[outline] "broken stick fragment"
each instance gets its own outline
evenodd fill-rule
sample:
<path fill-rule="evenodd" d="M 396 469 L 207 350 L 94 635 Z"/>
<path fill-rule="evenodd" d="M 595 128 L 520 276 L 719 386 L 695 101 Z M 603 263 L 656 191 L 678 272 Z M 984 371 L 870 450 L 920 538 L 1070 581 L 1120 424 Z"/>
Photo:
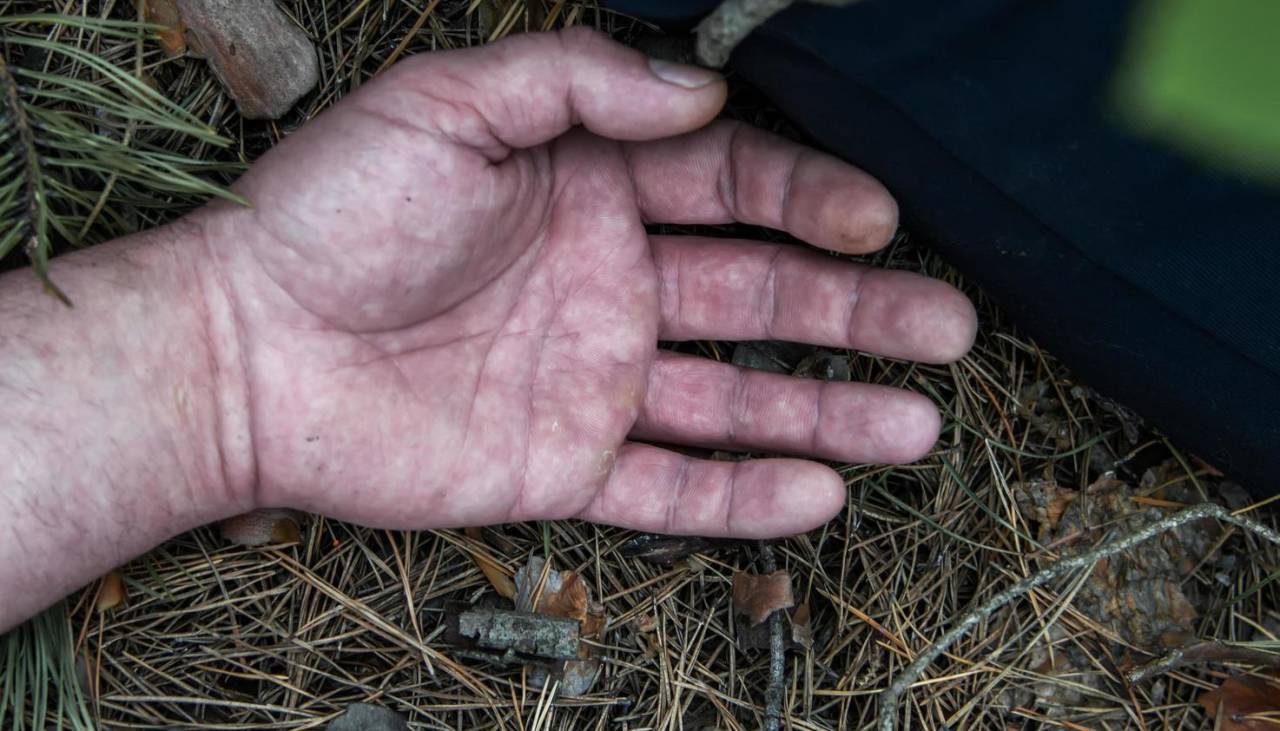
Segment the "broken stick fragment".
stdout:
<path fill-rule="evenodd" d="M 188 50 L 194 55 L 206 58 L 214 72 L 236 102 L 241 114 L 250 119 L 277 119 L 317 84 L 319 77 L 318 60 L 311 39 L 271 0 L 176 0 Z"/>
<path fill-rule="evenodd" d="M 511 651 L 509 660 L 517 660 L 522 656 L 546 660 L 561 660 L 577 658 L 579 648 L 579 623 L 572 619 L 549 617 L 534 613 L 494 609 L 471 609 L 457 614 L 459 636 L 473 641 L 479 648 L 490 650 Z"/>

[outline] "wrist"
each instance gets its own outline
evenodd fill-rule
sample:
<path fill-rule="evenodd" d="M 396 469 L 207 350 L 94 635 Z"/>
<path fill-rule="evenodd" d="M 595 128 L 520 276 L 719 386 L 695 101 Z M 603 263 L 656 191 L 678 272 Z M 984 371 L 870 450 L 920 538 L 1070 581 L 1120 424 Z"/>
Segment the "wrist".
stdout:
<path fill-rule="evenodd" d="M 200 323 L 198 347 L 207 353 L 210 408 L 214 418 L 209 443 L 213 452 L 205 459 L 218 467 L 213 479 L 229 505 L 242 512 L 258 507 L 256 458 L 254 453 L 248 365 L 243 324 L 228 274 L 227 262 L 236 239 L 224 219 L 236 213 L 218 206 L 209 206 L 188 216 L 182 223 L 191 228 L 194 240 L 180 243 L 188 249 L 174 258 L 187 263 L 187 272 L 182 276 L 191 278 L 195 319 Z"/>
<path fill-rule="evenodd" d="M 253 508 L 253 457 L 248 434 L 248 402 L 243 369 L 237 367 L 239 344 L 234 314 L 199 220 L 185 221 L 56 259 L 49 273 L 75 304 L 71 309 L 43 293 L 31 271 L 11 272 L 0 278 L 0 455 L 0 536 L 0 576 L 0 630 L 179 532 Z"/>
<path fill-rule="evenodd" d="M 103 292 L 99 281 L 87 280 L 79 271 L 87 263 L 68 257 L 67 263 L 80 265 L 68 274 L 70 287 L 84 291 L 83 309 L 102 314 L 104 332 L 112 333 L 119 350 L 113 356 L 127 366 L 113 388 L 124 394 L 137 393 L 135 404 L 118 404 L 114 422 L 139 419 L 145 423 L 128 432 L 138 446 L 149 445 L 150 473 L 137 483 L 157 505 L 171 506 L 180 531 L 255 507 L 247 383 L 242 363 L 238 322 L 216 254 L 218 242 L 210 238 L 209 219 L 195 214 L 166 225 L 75 255 L 100 259 L 87 266 L 123 291 Z M 77 311 L 83 303 L 73 294 Z"/>

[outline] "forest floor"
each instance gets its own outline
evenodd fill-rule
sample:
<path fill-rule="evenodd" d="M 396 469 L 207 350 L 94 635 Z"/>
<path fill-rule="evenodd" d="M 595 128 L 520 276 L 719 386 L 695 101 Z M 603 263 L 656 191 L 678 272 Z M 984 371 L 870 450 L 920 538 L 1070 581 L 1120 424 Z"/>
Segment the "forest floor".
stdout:
<path fill-rule="evenodd" d="M 760 545 L 716 542 L 666 565 L 635 556 L 632 532 L 575 521 L 491 526 L 480 531 L 376 531 L 308 515 L 294 544 L 250 548 L 229 543 L 211 526 L 178 537 L 120 570 L 129 599 L 111 612 L 94 609 L 95 586 L 69 601 L 70 626 L 92 709 L 104 728 L 322 728 L 353 701 L 378 703 L 406 715 L 413 729 L 750 729 L 762 725 L 771 651 L 733 610 L 733 576 L 740 571 L 762 573 Z M 1251 506 L 1242 491 L 1119 405 L 1097 394 L 1016 329 L 996 304 L 905 232 L 867 263 L 927 273 L 963 288 L 978 305 L 982 329 L 971 355 L 951 366 L 922 366 L 850 352 L 771 344 L 694 343 L 685 350 L 804 376 L 888 384 L 927 393 L 944 411 L 943 437 L 925 459 L 907 466 L 836 465 L 848 485 L 848 506 L 833 522 L 807 534 L 770 542 L 778 567 L 789 574 L 798 609 L 788 613 L 783 685 L 784 728 L 863 729 L 874 723 L 879 695 L 901 671 L 957 622 L 1006 588 L 1052 563 L 1193 503 L 1215 501 L 1276 526 L 1276 512 Z M 1213 724 L 1199 700 L 1230 677 L 1258 668 L 1245 662 L 1194 662 L 1131 684 L 1125 673 L 1170 649 L 1211 638 L 1257 653 L 1280 649 L 1280 547 L 1212 519 L 1193 523 L 1088 570 L 1067 573 L 988 614 L 930 666 L 901 702 L 900 715 L 920 728 L 1194 728 Z M 234 140 L 228 151 L 210 147 L 183 152 L 246 162 L 367 79 L 392 56 L 474 45 L 525 29 L 591 23 L 631 43 L 649 28 L 576 2 L 287 0 L 281 3 L 314 40 L 321 55 L 321 86 L 278 123 L 242 121 L 202 62 L 144 50 L 145 71 L 161 91 Z M 573 699 L 533 683 L 529 669 L 462 658 L 443 636 L 447 606 L 503 606 L 492 577 L 512 576 L 535 556 L 549 556 L 555 568 L 577 572 L 604 609 L 606 625 L 597 643 L 601 674 L 587 695 Z M 733 77 L 727 115 L 803 139 L 766 100 Z M 119 17 L 132 17 L 132 4 L 116 3 Z"/>

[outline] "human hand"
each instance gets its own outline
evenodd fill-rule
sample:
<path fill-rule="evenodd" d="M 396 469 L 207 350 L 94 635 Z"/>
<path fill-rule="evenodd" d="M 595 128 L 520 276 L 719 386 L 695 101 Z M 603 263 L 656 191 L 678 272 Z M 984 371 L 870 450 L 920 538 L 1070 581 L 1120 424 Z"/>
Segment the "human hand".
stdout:
<path fill-rule="evenodd" d="M 829 157 L 736 123 L 708 124 L 726 99 L 724 81 L 702 69 L 658 65 L 592 31 L 524 35 L 481 49 L 424 55 L 402 62 L 299 130 L 260 160 L 236 186 L 253 209 L 215 205 L 198 214 L 237 327 L 221 344 L 221 362 L 242 364 L 218 377 L 245 385 L 250 441 L 223 446 L 232 461 L 252 465 L 232 489 L 253 491 L 255 505 L 295 507 L 373 526 L 419 528 L 571 517 L 671 533 L 768 537 L 808 529 L 830 518 L 844 503 L 844 486 L 834 470 L 804 459 L 706 462 L 639 441 L 789 453 L 841 461 L 906 463 L 923 455 L 938 437 L 938 411 L 920 395 L 880 386 L 800 380 L 659 351 L 658 340 L 779 338 L 932 362 L 954 361 L 970 348 L 976 327 L 972 305 L 955 289 L 917 274 L 869 269 L 796 247 L 732 240 L 648 235 L 644 223 L 748 223 L 783 229 L 817 247 L 845 253 L 865 253 L 885 245 L 896 227 L 896 207 L 886 190 L 862 172 Z"/>

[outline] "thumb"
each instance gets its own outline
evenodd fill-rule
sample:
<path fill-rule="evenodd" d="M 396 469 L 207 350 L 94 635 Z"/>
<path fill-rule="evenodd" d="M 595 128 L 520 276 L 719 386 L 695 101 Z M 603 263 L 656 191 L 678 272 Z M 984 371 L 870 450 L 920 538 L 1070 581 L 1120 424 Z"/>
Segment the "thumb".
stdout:
<path fill-rule="evenodd" d="M 553 139 L 579 122 L 596 134 L 614 139 L 638 141 L 665 137 L 690 131 L 706 124 L 718 113 L 726 98 L 726 85 L 720 73 L 698 67 L 652 60 L 598 32 L 580 27 L 554 32 L 515 35 L 486 47 L 421 55 L 399 64 L 389 73 L 401 87 L 419 92 L 426 101 L 422 122 L 452 142 L 484 150 L 531 147 Z"/>

